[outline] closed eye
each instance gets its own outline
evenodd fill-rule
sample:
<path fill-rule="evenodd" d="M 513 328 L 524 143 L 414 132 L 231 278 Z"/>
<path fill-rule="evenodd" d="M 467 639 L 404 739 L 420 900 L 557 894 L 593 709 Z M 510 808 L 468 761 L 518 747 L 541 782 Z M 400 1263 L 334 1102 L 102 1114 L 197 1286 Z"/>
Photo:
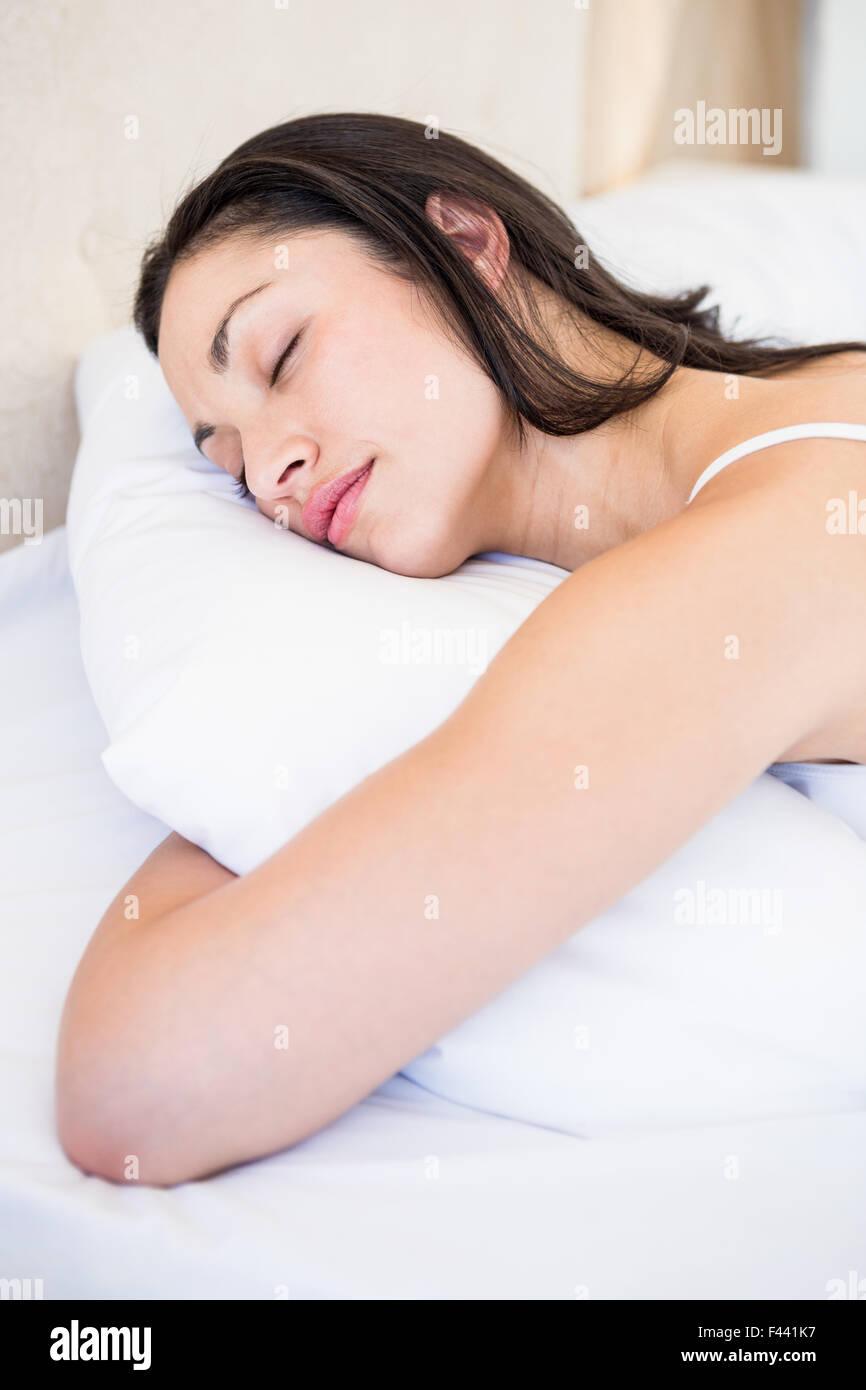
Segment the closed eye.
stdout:
<path fill-rule="evenodd" d="M 302 335 L 303 330 L 299 330 L 298 332 L 278 358 L 274 365 L 268 387 L 272 387 L 276 382 L 284 363 L 289 359 Z"/>
<path fill-rule="evenodd" d="M 279 356 L 273 367 L 269 383 L 269 388 L 276 384 L 283 366 L 289 360 L 301 337 L 303 330 L 299 330 L 298 332 Z M 245 475 L 245 467 L 242 462 L 239 478 L 233 480 L 235 493 L 243 499 L 252 495 L 247 485 Z"/>

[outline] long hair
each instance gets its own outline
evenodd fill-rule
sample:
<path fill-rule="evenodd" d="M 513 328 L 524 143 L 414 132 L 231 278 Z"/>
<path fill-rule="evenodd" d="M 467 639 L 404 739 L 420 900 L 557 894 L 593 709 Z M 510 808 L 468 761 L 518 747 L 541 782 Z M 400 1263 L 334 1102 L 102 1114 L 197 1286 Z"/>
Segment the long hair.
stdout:
<path fill-rule="evenodd" d="M 425 290 L 442 322 L 497 387 L 523 444 L 526 422 L 546 434 L 564 436 L 587 431 L 651 398 L 680 365 L 738 375 L 762 373 L 845 350 L 866 349 L 866 342 L 840 342 L 809 346 L 777 346 L 765 339 L 729 340 L 718 326 L 719 307 L 700 308 L 709 285 L 668 297 L 640 292 L 619 282 L 595 257 L 563 210 L 536 187 L 475 146 L 445 131 L 431 132 L 421 123 L 382 114 L 338 113 L 305 116 L 274 126 L 245 141 L 180 199 L 163 233 L 145 250 L 134 302 L 133 319 L 149 350 L 156 355 L 163 298 L 172 267 L 230 236 L 283 238 L 295 232 L 329 228 L 347 233 L 380 264 Z M 646 350 L 662 361 L 660 369 L 638 378 L 634 366 L 612 380 L 591 380 L 570 368 L 549 338 L 526 275 L 531 275 L 598 326 L 615 332 L 635 345 L 635 366 Z M 426 199 L 434 191 L 459 195 L 491 206 L 503 221 L 510 243 L 507 282 L 501 294 L 493 294 L 449 237 L 425 213 Z"/>

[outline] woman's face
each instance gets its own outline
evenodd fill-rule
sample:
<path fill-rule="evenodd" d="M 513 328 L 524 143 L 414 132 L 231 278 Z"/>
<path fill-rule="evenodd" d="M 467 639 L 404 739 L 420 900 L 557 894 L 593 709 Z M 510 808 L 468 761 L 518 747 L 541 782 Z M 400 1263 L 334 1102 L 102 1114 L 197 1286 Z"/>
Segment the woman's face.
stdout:
<path fill-rule="evenodd" d="M 332 230 L 293 234 L 280 243 L 235 237 L 173 268 L 164 297 L 158 349 L 165 380 L 194 432 L 204 424 L 214 429 L 200 444 L 201 452 L 237 479 L 242 473 L 260 511 L 284 528 L 400 574 L 433 578 L 451 572 L 472 554 L 494 548 L 504 491 L 495 485 L 500 463 L 512 447 L 500 396 L 487 376 L 445 335 L 417 288 L 380 267 L 346 234 Z M 225 334 L 220 371 L 209 358 L 213 338 L 235 300 L 257 290 L 234 310 Z M 294 341 L 273 383 L 274 366 Z M 372 461 L 351 491 L 345 485 Z"/>

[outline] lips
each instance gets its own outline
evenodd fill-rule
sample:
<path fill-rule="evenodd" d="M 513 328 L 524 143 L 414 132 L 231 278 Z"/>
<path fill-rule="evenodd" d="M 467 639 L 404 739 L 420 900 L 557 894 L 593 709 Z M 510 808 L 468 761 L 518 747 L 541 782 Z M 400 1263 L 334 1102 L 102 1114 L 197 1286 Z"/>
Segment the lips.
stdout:
<path fill-rule="evenodd" d="M 310 496 L 302 509 L 302 521 L 305 529 L 314 540 L 322 542 L 329 538 L 329 532 L 334 515 L 344 495 L 372 468 L 374 460 L 370 459 L 363 465 L 317 487 Z M 363 485 L 353 491 L 353 501 L 356 494 L 359 501 Z M 349 529 L 342 524 L 338 530 L 345 532 Z M 341 522 L 351 519 L 341 517 Z M 332 543 L 339 543 L 331 537 Z"/>

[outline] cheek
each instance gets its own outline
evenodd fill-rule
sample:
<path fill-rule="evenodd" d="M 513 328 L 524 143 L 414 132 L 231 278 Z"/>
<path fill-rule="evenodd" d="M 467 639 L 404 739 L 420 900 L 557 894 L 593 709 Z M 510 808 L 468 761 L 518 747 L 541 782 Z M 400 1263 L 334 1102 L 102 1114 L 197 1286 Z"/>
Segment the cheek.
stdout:
<path fill-rule="evenodd" d="M 384 568 L 412 577 L 438 577 L 453 572 L 472 552 L 470 517 L 471 499 L 458 472 L 438 466 L 433 461 L 421 474 L 396 466 L 397 478 L 394 486 L 383 487 L 371 513 L 369 529 L 365 541 L 365 557 Z"/>
<path fill-rule="evenodd" d="M 380 487 L 374 500 L 371 493 L 371 522 L 368 539 L 370 557 L 382 567 L 417 577 L 438 577 L 452 572 L 473 553 L 479 530 L 475 509 L 481 504 L 483 480 L 501 440 L 502 416 L 496 392 L 487 379 L 468 373 L 459 383 L 454 377 L 446 385 L 445 395 L 425 401 L 423 409 L 416 411 L 402 441 L 387 432 L 388 422 L 382 422 L 384 456 Z"/>
<path fill-rule="evenodd" d="M 498 392 L 484 373 L 472 364 L 456 359 L 445 361 L 441 371 L 433 376 L 420 413 L 421 427 L 426 443 L 436 454 L 437 467 L 445 492 L 471 490 L 496 453 L 502 441 L 503 413 Z"/>
<path fill-rule="evenodd" d="M 282 531 L 294 531 L 300 534 L 304 534 L 300 529 L 300 521 L 298 507 L 287 505 L 284 501 L 264 500 L 256 498 L 255 504 L 260 513 Z"/>
<path fill-rule="evenodd" d="M 378 443 L 383 450 L 398 457 L 417 448 L 418 436 L 439 434 L 462 413 L 460 378 L 461 366 L 452 348 L 408 316 L 404 305 L 371 306 L 370 312 L 329 328 L 323 339 L 328 347 L 315 365 L 314 398 L 323 403 L 333 427 L 348 437 L 365 438 Z"/>
<path fill-rule="evenodd" d="M 400 284 L 359 295 L 352 312 L 341 320 L 331 315 L 323 325 L 320 339 L 324 349 L 309 366 L 314 375 L 308 378 L 322 429 L 331 429 L 343 443 L 373 442 L 388 456 L 408 466 L 438 456 L 473 461 L 490 457 L 501 416 L 498 394 L 484 373 L 434 326 L 416 294 Z"/>
<path fill-rule="evenodd" d="M 398 427 L 414 393 L 417 401 L 422 397 L 412 390 L 411 372 L 400 353 L 400 339 L 394 334 L 368 331 L 361 321 L 323 327 L 321 338 L 324 349 L 307 364 L 303 379 L 303 399 L 314 404 L 319 427 L 332 429 L 335 435 L 347 441 L 365 437 L 373 441 L 387 438 L 389 430 Z"/>

